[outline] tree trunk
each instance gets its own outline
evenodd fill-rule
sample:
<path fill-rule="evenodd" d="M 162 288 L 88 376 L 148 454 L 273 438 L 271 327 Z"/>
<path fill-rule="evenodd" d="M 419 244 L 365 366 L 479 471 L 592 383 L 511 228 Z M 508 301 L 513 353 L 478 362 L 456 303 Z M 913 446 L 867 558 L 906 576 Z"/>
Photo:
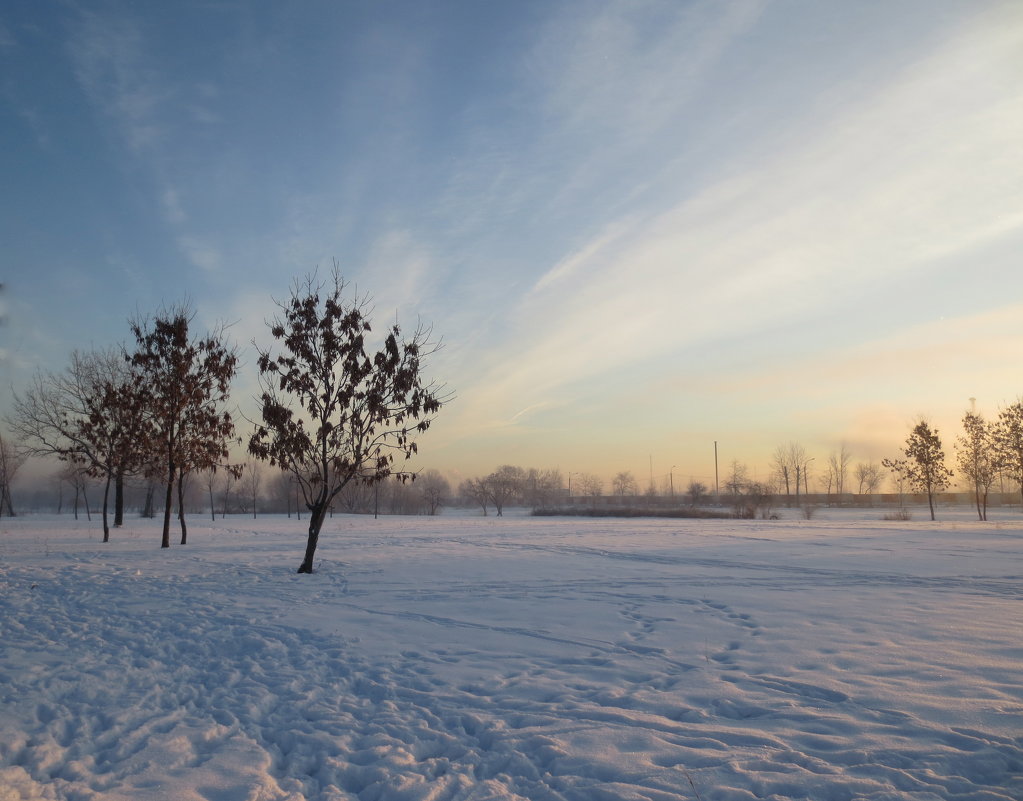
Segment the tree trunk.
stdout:
<path fill-rule="evenodd" d="M 981 521 L 985 520 L 985 515 L 981 505 L 981 490 L 979 482 L 975 484 L 975 498 L 976 506 L 979 518 Z"/>
<path fill-rule="evenodd" d="M 106 479 L 104 493 L 102 513 L 103 527 L 103 542 L 105 543 L 109 542 L 108 507 L 109 492 L 111 481 L 111 472 L 108 470 L 106 475 Z"/>
<path fill-rule="evenodd" d="M 169 548 L 169 533 L 171 512 L 173 504 L 173 495 L 175 471 L 175 466 L 172 461 L 169 465 L 166 493 L 163 525 L 162 532 L 161 548 Z"/>
<path fill-rule="evenodd" d="M 307 542 L 304 559 L 297 572 L 301 574 L 306 573 L 311 574 L 313 571 L 313 560 L 318 541 L 320 530 L 324 521 L 328 503 L 324 502 L 314 506 L 310 510 L 310 520 L 309 524 Z"/>
<path fill-rule="evenodd" d="M 935 513 L 933 499 L 933 493 L 931 489 L 928 489 L 928 499 L 930 511 L 930 518 L 933 522 L 935 519 Z"/>
<path fill-rule="evenodd" d="M 91 522 L 91 510 L 89 502 L 87 495 L 87 485 L 83 480 L 82 489 L 82 495 L 86 511 L 88 521 Z"/>
<path fill-rule="evenodd" d="M 80 488 L 76 482 L 75 489 L 75 494 L 73 506 L 74 518 L 77 522 L 79 519 L 79 514 L 78 510 L 79 506 L 79 502 Z"/>
<path fill-rule="evenodd" d="M 215 511 L 213 489 L 213 483 L 211 479 L 208 489 L 209 489 L 210 507 L 211 521 L 215 523 Z"/>
<path fill-rule="evenodd" d="M 178 478 L 178 511 L 181 533 L 181 537 L 180 544 L 183 545 L 187 544 L 187 528 L 185 518 L 184 495 L 184 473 Z"/>
<path fill-rule="evenodd" d="M 124 508 L 124 474 L 123 470 L 119 470 L 115 476 L 115 503 L 114 526 L 119 527 L 123 526 Z"/>

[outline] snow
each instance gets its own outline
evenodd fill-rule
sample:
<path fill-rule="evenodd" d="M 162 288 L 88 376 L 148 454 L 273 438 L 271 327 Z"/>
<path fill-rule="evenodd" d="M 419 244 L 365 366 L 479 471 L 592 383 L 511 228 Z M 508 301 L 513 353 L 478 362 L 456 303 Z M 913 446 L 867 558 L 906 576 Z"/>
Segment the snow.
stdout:
<path fill-rule="evenodd" d="M 1023 626 L 1023 521 L 882 522 L 876 510 L 853 517 L 822 511 L 812 520 L 751 521 L 615 520 L 447 515 L 434 518 L 333 517 L 324 525 L 316 574 L 299 576 L 304 523 L 282 517 L 191 522 L 188 545 L 159 550 L 158 522 L 132 520 L 104 546 L 97 526 L 47 516 L 0 520 L 0 799 L 221 801 L 359 801 L 687 799 L 746 801 L 750 799 L 1006 801 L 1023 798 Z"/>

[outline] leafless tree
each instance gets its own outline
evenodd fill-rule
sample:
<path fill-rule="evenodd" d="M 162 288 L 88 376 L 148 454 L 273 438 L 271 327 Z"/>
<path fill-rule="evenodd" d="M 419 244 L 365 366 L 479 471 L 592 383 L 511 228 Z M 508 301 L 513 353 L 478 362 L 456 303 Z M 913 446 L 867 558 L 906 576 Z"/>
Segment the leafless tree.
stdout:
<path fill-rule="evenodd" d="M 262 481 L 262 471 L 260 463 L 250 459 L 243 467 L 242 480 L 243 487 L 250 504 L 253 519 L 257 518 L 257 509 Z"/>
<path fill-rule="evenodd" d="M 144 462 L 144 455 L 140 452 L 139 441 L 144 439 L 144 392 L 139 376 L 126 362 L 122 352 L 112 350 L 72 353 L 69 367 L 62 373 L 38 373 L 25 393 L 15 396 L 9 424 L 31 455 L 52 456 L 87 472 L 90 476 L 105 479 L 103 510 L 104 543 L 109 540 L 108 503 L 111 482 L 115 485 L 115 526 L 123 517 L 123 481 L 125 476 L 139 470 Z"/>
<path fill-rule="evenodd" d="M 345 300 L 346 285 L 335 263 L 329 282 L 319 283 L 314 275 L 295 283 L 290 299 L 278 305 L 281 315 L 269 322 L 270 332 L 282 350 L 276 355 L 257 346 L 261 388 L 261 419 L 249 440 L 249 453 L 293 474 L 311 513 L 305 553 L 298 573 L 311 573 L 321 527 L 335 497 L 352 481 L 379 482 L 392 476 L 402 481 L 413 478 L 413 473 L 395 466 L 407 462 L 417 451 L 416 437 L 426 431 L 444 401 L 437 386 L 423 383 L 423 361 L 439 347 L 430 340 L 430 330 L 421 325 L 406 339 L 397 324 L 391 327 L 379 351 L 371 355 L 366 350 L 366 339 L 371 329 L 366 300 Z"/>
<path fill-rule="evenodd" d="M 423 504 L 430 516 L 436 515 L 439 509 L 448 502 L 451 494 L 450 484 L 440 472 L 434 469 L 422 471 L 416 483 L 419 488 Z"/>
<path fill-rule="evenodd" d="M 226 514 L 231 511 L 231 499 L 235 486 L 240 480 L 239 474 L 235 472 L 225 471 L 221 473 L 220 480 L 221 520 L 226 519 Z"/>
<path fill-rule="evenodd" d="M 603 480 L 597 475 L 590 473 L 582 473 L 579 477 L 577 482 L 579 494 L 588 497 L 598 497 L 602 495 L 603 491 Z"/>
<path fill-rule="evenodd" d="M 634 495 L 638 494 L 638 484 L 636 479 L 630 471 L 621 471 L 615 475 L 612 481 L 612 488 L 613 494 L 620 497 Z"/>
<path fill-rule="evenodd" d="M 17 473 L 26 459 L 25 454 L 18 451 L 10 440 L 6 438 L 0 432 L 0 518 L 5 512 L 9 516 L 15 516 L 12 497 L 12 484 Z"/>
<path fill-rule="evenodd" d="M 535 509 L 546 509 L 561 501 L 563 496 L 564 480 L 559 469 L 543 469 L 531 468 L 522 472 L 522 478 L 519 495 L 523 502 Z"/>
<path fill-rule="evenodd" d="M 798 505 L 801 488 L 801 484 L 807 484 L 807 465 L 809 461 L 802 445 L 793 442 L 776 448 L 772 457 L 772 466 L 774 475 L 779 484 L 785 487 L 786 502 L 788 506 L 792 506 L 792 490 L 794 486 L 796 506 Z"/>
<path fill-rule="evenodd" d="M 884 472 L 882 466 L 872 462 L 856 464 L 855 473 L 855 477 L 858 483 L 858 492 L 860 495 L 867 494 L 874 494 L 879 488 L 884 478 Z"/>
<path fill-rule="evenodd" d="M 490 491 L 486 480 L 482 478 L 465 479 L 459 486 L 459 495 L 464 499 L 471 500 L 476 504 L 481 506 L 483 516 L 487 516 L 490 503 Z"/>
<path fill-rule="evenodd" d="M 686 493 L 690 507 L 696 507 L 705 502 L 709 497 L 709 491 L 706 485 L 699 481 L 694 479 L 689 482 Z"/>
<path fill-rule="evenodd" d="M 490 496 L 490 501 L 494 506 L 498 516 L 502 516 L 504 507 L 515 500 L 523 491 L 526 474 L 522 468 L 510 465 L 503 465 L 485 478 Z"/>
<path fill-rule="evenodd" d="M 846 482 L 851 461 L 851 454 L 847 448 L 846 444 L 843 442 L 837 452 L 833 452 L 829 455 L 828 464 L 828 472 L 832 480 L 834 488 L 840 503 L 841 498 L 845 491 Z"/>
<path fill-rule="evenodd" d="M 73 507 L 74 520 L 79 520 L 79 502 L 84 500 L 87 519 L 91 521 L 91 511 L 87 497 L 88 475 L 86 470 L 79 464 L 69 462 L 64 464 L 56 476 L 60 482 L 69 484 L 74 492 Z"/>
<path fill-rule="evenodd" d="M 214 496 L 218 483 L 218 473 L 213 467 L 203 471 L 203 485 L 207 492 L 209 504 L 209 509 L 211 517 L 211 521 L 215 523 L 215 501 Z"/>
<path fill-rule="evenodd" d="M 790 460 L 789 448 L 785 446 L 778 446 L 773 453 L 771 465 L 775 475 L 782 486 L 784 486 L 787 503 L 791 495 L 791 485 L 794 475 L 794 470 Z"/>

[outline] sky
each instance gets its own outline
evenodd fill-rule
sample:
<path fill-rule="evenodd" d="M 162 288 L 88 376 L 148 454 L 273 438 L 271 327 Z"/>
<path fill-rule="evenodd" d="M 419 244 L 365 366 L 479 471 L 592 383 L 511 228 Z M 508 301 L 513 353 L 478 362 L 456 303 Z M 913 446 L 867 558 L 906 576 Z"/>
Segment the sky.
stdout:
<path fill-rule="evenodd" d="M 4 408 L 37 370 L 62 370 L 71 351 L 128 342 L 128 319 L 183 300 L 193 303 L 200 328 L 225 323 L 243 358 L 233 400 L 251 417 L 257 385 L 253 342 L 271 343 L 265 322 L 296 279 L 336 263 L 358 293 L 372 296 L 377 326 L 429 324 L 444 344 L 426 371 L 455 394 L 420 444 L 419 464 L 463 479 L 507 463 L 603 476 L 630 470 L 642 483 L 714 481 L 716 441 L 721 477 L 733 459 L 764 475 L 775 447 L 798 441 L 820 466 L 844 442 L 856 463 L 895 455 L 920 415 L 940 428 L 949 456 L 970 398 L 989 417 L 1023 392 L 1023 3 L 981 0 L 751 1 L 298 2 L 13 0 L 0 7 L 0 401 Z"/>

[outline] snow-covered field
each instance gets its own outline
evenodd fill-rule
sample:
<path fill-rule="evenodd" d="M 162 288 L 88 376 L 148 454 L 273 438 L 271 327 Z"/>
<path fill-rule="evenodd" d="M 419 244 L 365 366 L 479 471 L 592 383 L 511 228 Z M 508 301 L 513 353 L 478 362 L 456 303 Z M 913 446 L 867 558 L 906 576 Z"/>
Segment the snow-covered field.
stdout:
<path fill-rule="evenodd" d="M 879 511 L 840 521 L 822 510 L 819 520 L 745 521 L 600 520 L 516 517 L 334 518 L 325 525 L 317 574 L 299 577 L 304 522 L 279 518 L 191 521 L 189 545 L 160 551 L 155 523 L 133 520 L 103 546 L 97 526 L 53 517 L 0 520 L 0 799 L 160 799 L 222 801 L 517 799 L 692 799 L 963 799 L 1023 799 L 1023 522 L 882 522 Z"/>

